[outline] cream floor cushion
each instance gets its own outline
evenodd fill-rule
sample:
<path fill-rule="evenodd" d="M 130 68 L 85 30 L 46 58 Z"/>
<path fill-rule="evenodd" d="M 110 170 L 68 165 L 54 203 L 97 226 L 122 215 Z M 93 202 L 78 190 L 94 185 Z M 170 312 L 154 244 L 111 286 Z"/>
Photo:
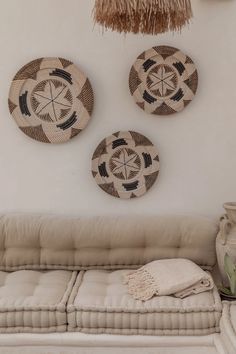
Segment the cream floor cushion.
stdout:
<path fill-rule="evenodd" d="M 0 332 L 4 333 L 19 332 L 62 332 L 66 331 L 67 325 L 67 321 L 66 306 L 78 272 L 64 271 L 48 271 L 44 272 L 40 271 L 23 270 L 10 273 L 0 271 Z"/>
<path fill-rule="evenodd" d="M 69 331 L 80 331 L 86 333 L 135 334 L 160 335 L 203 335 L 218 332 L 222 308 L 221 302 L 216 287 L 212 291 L 190 296 L 184 299 L 176 298 L 172 296 L 167 296 L 155 297 L 145 302 L 133 299 L 128 293 L 126 285 L 123 284 L 124 275 L 129 273 L 131 270 L 106 271 L 108 270 L 89 270 L 80 272 L 77 279 L 71 295 L 68 306 L 68 315 Z"/>
<path fill-rule="evenodd" d="M 221 320 L 220 326 L 221 328 L 221 334 L 224 344 L 227 349 L 228 354 L 235 354 L 236 352 L 236 302 L 234 301 L 230 302 L 226 301 L 223 301 L 223 314 Z"/>

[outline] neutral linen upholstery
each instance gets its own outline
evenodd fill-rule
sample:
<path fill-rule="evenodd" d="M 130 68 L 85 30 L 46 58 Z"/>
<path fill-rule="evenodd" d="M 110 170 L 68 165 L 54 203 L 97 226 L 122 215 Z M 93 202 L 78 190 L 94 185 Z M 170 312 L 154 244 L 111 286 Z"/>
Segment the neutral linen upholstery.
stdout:
<path fill-rule="evenodd" d="M 224 344 L 228 350 L 228 354 L 235 354 L 236 350 L 236 302 L 234 301 L 231 302 L 225 301 L 223 303 L 223 312 L 222 317 L 220 322 L 221 334 Z"/>
<path fill-rule="evenodd" d="M 9 271 L 23 269 L 33 269 L 37 270 L 58 269 L 76 270 L 94 268 L 114 269 L 129 268 L 136 268 L 154 260 L 168 258 L 188 258 L 204 268 L 211 269 L 216 263 L 215 246 L 215 241 L 218 228 L 214 222 L 208 219 L 200 217 L 180 216 L 124 217 L 103 217 L 85 218 L 11 214 L 0 216 L 0 270 Z"/>
<path fill-rule="evenodd" d="M 80 272 L 70 298 L 68 306 L 68 313 L 69 331 L 79 331 L 87 333 L 134 334 L 161 335 L 203 335 L 218 332 L 222 308 L 220 299 L 216 287 L 212 291 L 190 296 L 190 297 L 183 299 L 176 298 L 172 296 L 167 296 L 155 297 L 148 301 L 144 302 L 138 300 L 134 300 L 127 292 L 127 288 L 123 283 L 124 276 L 128 274 L 129 270 L 118 270 L 114 271 L 98 270 L 89 270 Z"/>
<path fill-rule="evenodd" d="M 16 271 L 16 272 L 8 273 L 0 271 L 0 333 L 27 332 L 62 332 L 66 331 L 67 325 L 67 321 L 66 306 L 76 278 L 77 273 L 68 271 L 53 271 L 43 272 L 27 270 Z"/>

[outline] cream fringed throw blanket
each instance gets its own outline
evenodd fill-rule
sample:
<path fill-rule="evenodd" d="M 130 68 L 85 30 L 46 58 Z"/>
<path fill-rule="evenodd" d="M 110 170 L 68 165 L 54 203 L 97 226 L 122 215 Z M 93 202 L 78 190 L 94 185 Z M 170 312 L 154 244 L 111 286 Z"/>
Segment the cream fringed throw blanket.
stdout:
<path fill-rule="evenodd" d="M 201 269 L 201 268 L 191 261 L 186 259 L 166 259 L 162 260 L 154 261 L 131 273 L 125 276 L 124 282 L 128 287 L 128 293 L 138 300 L 146 301 L 150 299 L 155 295 L 163 296 L 168 295 L 175 295 L 176 297 L 183 298 L 193 294 L 196 294 L 210 290 L 214 287 L 214 283 L 210 275 Z"/>

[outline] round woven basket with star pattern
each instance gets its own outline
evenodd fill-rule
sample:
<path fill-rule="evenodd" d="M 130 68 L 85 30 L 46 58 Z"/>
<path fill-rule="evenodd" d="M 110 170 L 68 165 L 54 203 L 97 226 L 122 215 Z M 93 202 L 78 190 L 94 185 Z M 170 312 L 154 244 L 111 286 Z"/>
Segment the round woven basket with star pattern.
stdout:
<path fill-rule="evenodd" d="M 60 143 L 65 142 L 76 136 L 85 128 L 89 121 L 92 113 L 94 101 L 93 91 L 89 80 L 73 63 L 65 59 L 59 58 L 41 58 L 33 61 L 24 66 L 14 77 L 10 90 L 9 97 L 9 108 L 12 115 L 22 132 L 34 139 L 41 142 L 50 143 Z"/>
<path fill-rule="evenodd" d="M 99 187 L 107 193 L 118 198 L 127 199 L 139 197 L 146 193 L 154 184 L 159 174 L 159 157 L 157 149 L 148 138 L 134 131 L 128 131 L 126 132 L 117 132 L 106 138 L 99 144 L 92 157 L 92 173 L 95 180 Z"/>
<path fill-rule="evenodd" d="M 129 79 L 129 85 L 131 94 L 139 107 L 148 113 L 159 115 L 169 115 L 183 110 L 193 99 L 196 93 L 198 85 L 198 75 L 196 67 L 192 59 L 181 51 L 175 48 L 167 46 L 157 46 L 159 47 L 154 47 L 142 53 L 137 59 L 131 69 Z"/>

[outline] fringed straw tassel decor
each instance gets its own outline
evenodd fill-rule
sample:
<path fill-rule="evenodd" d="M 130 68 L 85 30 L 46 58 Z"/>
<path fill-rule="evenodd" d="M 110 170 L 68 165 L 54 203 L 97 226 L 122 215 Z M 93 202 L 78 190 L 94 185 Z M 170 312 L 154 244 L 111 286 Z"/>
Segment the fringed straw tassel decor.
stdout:
<path fill-rule="evenodd" d="M 133 33 L 154 34 L 163 33 L 169 31 L 181 31 L 182 27 L 189 23 L 192 16 L 191 0 L 95 0 L 94 17 L 95 21 L 104 27 L 103 28 L 125 33 Z"/>

